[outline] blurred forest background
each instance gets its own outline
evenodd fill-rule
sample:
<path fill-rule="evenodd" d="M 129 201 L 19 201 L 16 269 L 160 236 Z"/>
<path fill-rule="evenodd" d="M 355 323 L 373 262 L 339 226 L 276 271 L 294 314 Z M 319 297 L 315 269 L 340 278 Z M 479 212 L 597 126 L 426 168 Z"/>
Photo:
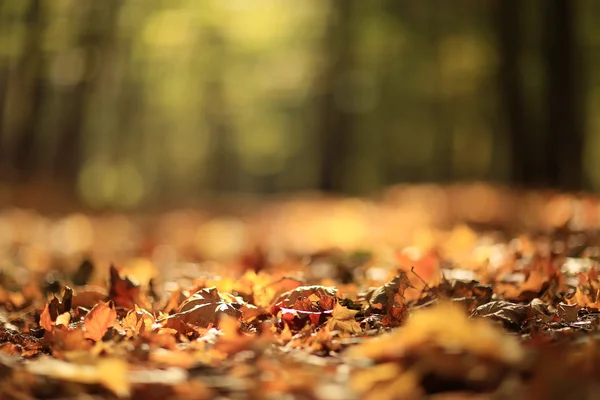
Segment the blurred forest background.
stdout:
<path fill-rule="evenodd" d="M 172 199 L 207 198 L 218 194 L 303 192 L 314 190 L 351 194 L 371 194 L 393 183 L 483 181 L 510 185 L 596 191 L 600 189 L 600 113 L 593 112 L 600 107 L 600 2 L 589 0 L 418 0 L 302 0 L 0 0 L 0 179 L 3 196 L 9 196 L 11 188 L 24 184 L 44 189 L 35 195 L 43 199 L 60 190 L 95 208 L 129 209 Z"/>

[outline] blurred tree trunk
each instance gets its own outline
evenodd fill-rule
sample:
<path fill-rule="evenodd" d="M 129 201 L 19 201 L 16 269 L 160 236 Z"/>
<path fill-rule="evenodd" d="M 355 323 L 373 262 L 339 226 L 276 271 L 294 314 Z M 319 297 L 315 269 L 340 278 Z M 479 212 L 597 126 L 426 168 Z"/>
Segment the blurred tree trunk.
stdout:
<path fill-rule="evenodd" d="M 233 149 L 233 133 L 230 121 L 232 115 L 225 91 L 223 70 L 221 66 L 226 64 L 227 60 L 226 48 L 227 44 L 219 30 L 211 29 L 205 33 L 210 40 L 211 56 L 213 61 L 207 73 L 206 82 L 203 86 L 204 98 L 209 99 L 204 106 L 203 111 L 210 138 L 210 150 L 207 161 L 207 166 L 211 172 L 208 178 L 208 186 L 213 193 L 220 193 L 238 189 L 237 180 L 240 173 L 240 167 Z"/>
<path fill-rule="evenodd" d="M 16 139 L 13 157 L 13 164 L 17 171 L 17 178 L 22 181 L 30 178 L 35 169 L 35 161 L 33 151 L 38 129 L 38 118 L 42 104 L 44 87 L 43 72 L 45 63 L 41 49 L 43 26 L 43 12 L 41 0 L 32 0 L 26 15 L 25 25 L 27 30 L 25 36 L 22 57 L 19 61 L 16 75 L 20 82 L 20 108 L 21 114 L 17 131 L 12 133 Z"/>
<path fill-rule="evenodd" d="M 5 143 L 6 134 L 5 129 L 5 114 L 7 107 L 7 93 L 8 89 L 9 69 L 4 65 L 0 65 L 0 168 L 4 170 L 7 166 Z M 0 173 L 0 179 L 4 177 L 2 173 Z"/>
<path fill-rule="evenodd" d="M 544 17 L 544 23 L 543 27 L 546 79 L 547 88 L 546 97 L 546 130 L 548 137 L 548 158 L 545 167 L 550 175 L 549 185 L 563 189 L 572 190 L 582 189 L 584 184 L 582 162 L 584 139 L 583 112 L 583 92 L 581 82 L 583 76 L 575 29 L 575 15 L 577 3 L 571 0 L 550 0 L 543 3 Z"/>
<path fill-rule="evenodd" d="M 439 45 L 443 36 L 442 29 L 448 25 L 445 16 L 447 15 L 449 3 L 441 2 L 434 7 L 430 7 L 429 23 L 428 30 L 428 36 L 430 43 L 431 55 L 434 67 L 433 72 L 432 82 L 436 96 L 431 96 L 429 101 L 431 115 L 434 120 L 434 125 L 436 129 L 433 153 L 436 167 L 435 172 L 436 180 L 446 183 L 457 177 L 454 176 L 453 151 L 454 117 L 452 111 L 453 105 L 440 94 L 443 92 L 444 80 L 444 74 L 440 57 Z"/>
<path fill-rule="evenodd" d="M 117 20 L 119 8 L 123 2 L 117 0 L 105 0 L 99 3 L 92 1 L 88 5 L 87 23 L 83 25 L 83 31 L 79 33 L 79 45 L 83 52 L 85 70 L 80 81 L 69 89 L 64 110 L 61 133 L 58 139 L 54 168 L 54 177 L 69 182 L 75 179 L 81 167 L 83 126 L 85 118 L 88 97 L 94 86 L 98 84 L 97 79 L 101 75 L 98 71 L 106 66 L 110 60 L 112 48 L 117 30 Z"/>
<path fill-rule="evenodd" d="M 352 114 L 340 107 L 339 96 L 342 91 L 341 84 L 351 68 L 352 36 L 352 25 L 354 0 L 332 0 L 327 32 L 324 41 L 324 57 L 326 64 L 317 89 L 320 93 L 317 103 L 320 114 L 318 134 L 320 148 L 319 189 L 328 192 L 340 192 L 344 190 L 343 178 L 347 165 L 353 125 Z"/>
<path fill-rule="evenodd" d="M 522 8 L 521 0 L 498 0 L 492 8 L 492 14 L 495 19 L 500 60 L 498 79 L 500 102 L 510 139 L 511 163 L 511 179 L 514 184 L 530 187 L 546 183 L 546 176 L 539 176 L 544 172 L 538 170 L 536 160 L 538 150 L 527 115 L 522 78 L 520 74 L 521 33 L 520 26 L 522 19 Z"/>

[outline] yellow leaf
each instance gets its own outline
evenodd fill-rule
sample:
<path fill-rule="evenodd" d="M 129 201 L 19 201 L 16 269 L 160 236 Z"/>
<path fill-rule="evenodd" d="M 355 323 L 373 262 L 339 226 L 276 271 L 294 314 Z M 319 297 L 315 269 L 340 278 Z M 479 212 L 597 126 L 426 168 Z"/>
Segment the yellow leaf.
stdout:
<path fill-rule="evenodd" d="M 34 374 L 75 382 L 87 384 L 101 384 L 121 398 L 130 396 L 130 388 L 128 374 L 128 366 L 127 362 L 121 359 L 100 359 L 96 365 L 80 365 L 55 359 L 47 358 L 43 358 L 31 363 L 27 365 L 27 370 Z"/>
<path fill-rule="evenodd" d="M 130 386 L 128 378 L 128 366 L 127 362 L 121 359 L 103 359 L 98 362 L 97 369 L 98 379 L 99 383 L 116 394 L 119 397 L 128 397 L 130 394 Z"/>
<path fill-rule="evenodd" d="M 358 312 L 358 310 L 352 310 L 348 308 L 343 306 L 338 303 L 335 306 L 332 313 L 333 318 L 340 320 L 350 319 L 354 319 L 354 317 Z"/>
<path fill-rule="evenodd" d="M 409 351 L 422 348 L 426 345 L 434 345 L 443 349 L 461 350 L 468 353 L 487 358 L 501 360 L 508 363 L 518 363 L 522 361 L 524 354 L 519 342 L 513 337 L 505 335 L 502 331 L 488 321 L 480 319 L 470 319 L 460 307 L 451 303 L 442 303 L 437 306 L 415 312 L 404 327 L 378 337 L 366 340 L 359 345 L 353 347 L 348 350 L 349 357 L 364 358 L 375 360 L 388 359 L 395 356 L 399 357 Z"/>
<path fill-rule="evenodd" d="M 335 306 L 332 313 L 332 318 L 329 319 L 327 326 L 329 330 L 339 330 L 352 333 L 358 333 L 362 332 L 360 325 L 354 318 L 358 311 L 349 309 L 343 306 L 338 303 Z"/>

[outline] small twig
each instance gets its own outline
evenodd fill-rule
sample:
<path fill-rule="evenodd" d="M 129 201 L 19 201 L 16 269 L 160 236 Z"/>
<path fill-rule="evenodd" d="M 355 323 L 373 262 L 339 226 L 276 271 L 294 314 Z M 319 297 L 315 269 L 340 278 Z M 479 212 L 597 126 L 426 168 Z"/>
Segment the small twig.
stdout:
<path fill-rule="evenodd" d="M 431 289 L 425 280 L 419 275 L 415 272 L 414 267 L 413 265 L 411 268 L 411 272 L 418 278 L 419 278 L 424 285 L 422 292 L 426 291 L 424 290 L 430 291 Z"/>

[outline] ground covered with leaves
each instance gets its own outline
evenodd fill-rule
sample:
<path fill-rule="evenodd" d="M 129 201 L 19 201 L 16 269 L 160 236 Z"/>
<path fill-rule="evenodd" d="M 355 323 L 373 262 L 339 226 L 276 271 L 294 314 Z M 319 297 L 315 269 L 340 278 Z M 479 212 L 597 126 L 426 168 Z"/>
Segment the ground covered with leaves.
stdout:
<path fill-rule="evenodd" d="M 600 350 L 598 334 L 600 302 L 600 278 L 596 258 L 600 252 L 595 233 L 557 229 L 531 234 L 510 234 L 497 231 L 479 231 L 460 226 L 435 235 L 427 245 L 346 249 L 335 248 L 303 253 L 257 246 L 226 260 L 205 259 L 160 269 L 145 247 L 138 245 L 136 257 L 128 262 L 103 265 L 91 258 L 81 258 L 73 269 L 61 266 L 68 258 L 43 256 L 13 237 L 3 250 L 5 258 L 0 276 L 0 399 L 76 399 L 80 398 L 199 399 L 414 399 L 595 398 L 600 395 Z"/>

